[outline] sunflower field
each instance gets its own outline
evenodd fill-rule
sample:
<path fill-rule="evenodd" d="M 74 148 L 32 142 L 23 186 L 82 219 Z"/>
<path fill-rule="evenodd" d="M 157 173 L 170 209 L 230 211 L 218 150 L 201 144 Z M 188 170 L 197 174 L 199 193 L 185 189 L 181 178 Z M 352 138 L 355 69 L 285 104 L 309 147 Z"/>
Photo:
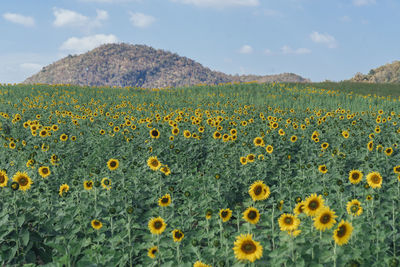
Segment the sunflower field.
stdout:
<path fill-rule="evenodd" d="M 307 85 L 247 83 L 243 84 L 200 85 L 184 88 L 147 89 L 135 88 L 82 87 L 69 85 L 0 85 L 0 266 L 325 266 L 400 266 L 400 97 L 365 95 L 337 90 L 317 89 Z"/>

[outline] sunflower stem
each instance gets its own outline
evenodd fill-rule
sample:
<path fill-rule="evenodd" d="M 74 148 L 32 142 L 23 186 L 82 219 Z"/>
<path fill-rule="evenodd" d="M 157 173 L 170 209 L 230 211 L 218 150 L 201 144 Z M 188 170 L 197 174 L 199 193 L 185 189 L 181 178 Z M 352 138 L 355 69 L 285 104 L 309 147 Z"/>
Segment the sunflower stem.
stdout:
<path fill-rule="evenodd" d="M 130 247 L 129 252 L 129 263 L 130 267 L 134 266 L 132 264 L 132 247 L 133 247 L 131 243 L 131 226 L 130 228 L 131 222 L 131 217 L 128 213 L 128 222 L 127 227 L 128 233 L 129 249 Z"/>
<path fill-rule="evenodd" d="M 336 267 L 336 242 L 334 242 L 334 253 L 333 257 L 334 263 L 334 267 Z"/>
<path fill-rule="evenodd" d="M 271 233 L 272 249 L 273 252 L 274 248 L 274 203 L 273 201 L 272 208 L 271 223 L 272 230 Z"/>
<path fill-rule="evenodd" d="M 15 229 L 17 236 L 18 236 L 16 240 L 17 250 L 17 256 L 19 256 L 19 248 L 20 246 L 19 241 L 18 224 L 18 217 L 17 204 L 16 197 L 16 193 L 14 190 L 13 195 L 14 210 L 15 218 Z"/>
<path fill-rule="evenodd" d="M 177 256 L 178 266 L 179 266 L 181 262 L 180 259 L 180 242 L 175 242 L 177 243 L 176 246 Z"/>
<path fill-rule="evenodd" d="M 392 232 L 393 238 L 393 255 L 395 259 L 396 257 L 396 249 L 395 236 L 396 238 L 395 231 L 395 202 L 393 199 L 392 204 L 392 222 L 393 234 Z"/>
<path fill-rule="evenodd" d="M 240 212 L 241 211 L 237 210 L 237 232 L 240 233 Z"/>

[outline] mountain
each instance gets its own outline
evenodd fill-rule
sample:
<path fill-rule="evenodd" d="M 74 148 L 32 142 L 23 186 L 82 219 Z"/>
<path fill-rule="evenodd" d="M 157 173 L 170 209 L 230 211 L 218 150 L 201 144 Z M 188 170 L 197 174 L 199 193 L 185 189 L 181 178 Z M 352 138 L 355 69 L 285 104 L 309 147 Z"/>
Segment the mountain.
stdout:
<path fill-rule="evenodd" d="M 361 73 L 357 73 L 354 77 L 350 79 L 350 81 L 357 82 L 380 83 L 400 83 L 400 61 L 394 61 L 394 62 L 384 65 L 374 69 L 371 69 L 368 74 L 365 75 Z"/>
<path fill-rule="evenodd" d="M 30 84 L 36 83 L 57 84 L 68 84 L 98 86 L 133 86 L 149 88 L 173 87 L 200 84 L 214 84 L 230 82 L 247 82 L 251 81 L 266 82 L 308 82 L 310 81 L 292 73 L 287 73 L 276 75 L 257 76 L 253 75 L 234 76 L 211 70 L 192 60 L 164 50 L 157 50 L 151 47 L 143 45 L 133 45 L 122 43 L 120 44 L 106 44 L 98 47 L 86 53 L 79 55 L 70 55 L 43 68 L 40 72 L 26 79 L 23 83 Z"/>

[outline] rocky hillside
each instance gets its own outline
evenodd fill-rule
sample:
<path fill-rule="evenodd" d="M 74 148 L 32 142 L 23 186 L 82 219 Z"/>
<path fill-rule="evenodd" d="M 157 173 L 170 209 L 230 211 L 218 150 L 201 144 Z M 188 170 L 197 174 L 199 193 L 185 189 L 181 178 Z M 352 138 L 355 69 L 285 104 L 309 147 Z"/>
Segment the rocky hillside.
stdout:
<path fill-rule="evenodd" d="M 371 70 L 370 70 L 368 74 L 365 75 L 361 73 L 357 73 L 354 77 L 350 79 L 350 81 L 357 82 L 380 83 L 400 83 L 400 61 L 395 61 L 391 63 Z"/>
<path fill-rule="evenodd" d="M 97 86 L 135 86 L 147 88 L 155 88 L 171 86 L 173 87 L 200 84 L 198 83 L 215 84 L 235 81 L 240 82 L 254 81 L 265 82 L 279 81 L 284 82 L 305 82 L 310 81 L 295 74 L 287 73 L 276 75 L 257 76 L 253 75 L 239 76 L 228 75 L 221 72 L 213 71 L 188 58 L 179 56 L 177 54 L 161 50 L 157 50 L 148 46 L 142 45 L 123 44 L 106 44 L 80 55 L 70 55 L 50 65 L 43 67 L 41 71 L 25 80 L 24 83 L 69 84 Z"/>

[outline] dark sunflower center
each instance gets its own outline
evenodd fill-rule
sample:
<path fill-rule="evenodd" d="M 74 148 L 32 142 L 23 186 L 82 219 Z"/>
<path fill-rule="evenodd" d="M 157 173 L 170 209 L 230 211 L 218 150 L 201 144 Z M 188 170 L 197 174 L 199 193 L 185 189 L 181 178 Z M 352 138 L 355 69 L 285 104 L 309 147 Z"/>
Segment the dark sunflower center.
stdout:
<path fill-rule="evenodd" d="M 162 222 L 158 221 L 157 220 L 154 224 L 154 228 L 157 229 L 161 229 L 162 225 Z"/>
<path fill-rule="evenodd" d="M 98 221 L 94 221 L 94 225 L 97 226 L 101 225 L 100 224 L 100 222 Z"/>
<path fill-rule="evenodd" d="M 4 183 L 5 181 L 5 179 L 4 175 L 0 175 L 0 183 Z"/>
<path fill-rule="evenodd" d="M 157 251 L 157 249 L 154 249 L 150 252 L 153 254 L 155 254 Z"/>
<path fill-rule="evenodd" d="M 288 225 L 292 225 L 293 221 L 294 220 L 290 217 L 287 217 L 284 219 L 284 223 Z"/>
<path fill-rule="evenodd" d="M 167 197 L 163 197 L 165 198 L 162 198 L 161 202 L 165 204 L 169 202 L 169 199 Z"/>
<path fill-rule="evenodd" d="M 347 230 L 345 225 L 343 225 L 339 227 L 339 231 L 338 229 L 336 236 L 337 234 L 337 237 L 341 238 L 341 237 L 345 236 Z"/>
<path fill-rule="evenodd" d="M 256 251 L 256 247 L 254 243 L 251 241 L 247 241 L 243 243 L 241 247 L 242 252 L 244 252 L 246 254 L 251 254 L 255 252 Z"/>
<path fill-rule="evenodd" d="M 322 168 L 321 166 L 321 170 L 324 171 L 326 170 L 326 167 L 323 166 Z"/>
<path fill-rule="evenodd" d="M 224 218 L 228 216 L 228 212 L 227 211 L 223 211 L 222 213 L 221 211 L 221 216 Z"/>
<path fill-rule="evenodd" d="M 309 209 L 314 210 L 318 209 L 319 205 L 320 204 L 316 201 L 314 200 L 312 201 L 311 201 L 309 205 Z"/>
<path fill-rule="evenodd" d="M 48 173 L 48 169 L 47 168 L 43 168 L 42 170 L 43 174 L 47 174 Z"/>
<path fill-rule="evenodd" d="M 252 155 L 250 155 L 249 158 L 249 160 L 254 160 L 254 156 Z"/>
<path fill-rule="evenodd" d="M 320 221 L 322 224 L 326 224 L 330 222 L 331 216 L 328 214 L 323 214 L 325 215 L 321 216 Z"/>
<path fill-rule="evenodd" d="M 371 181 L 375 184 L 379 184 L 380 180 L 378 176 L 376 175 L 374 175 L 371 180 L 373 180 Z"/>
<path fill-rule="evenodd" d="M 182 233 L 180 231 L 176 231 L 174 235 L 176 239 L 177 238 L 178 239 L 182 237 Z"/>
<path fill-rule="evenodd" d="M 400 172 L 400 167 L 396 167 L 395 170 L 396 172 Z"/>
<path fill-rule="evenodd" d="M 304 209 L 304 205 L 300 205 L 299 208 L 299 212 L 302 213 Z"/>
<path fill-rule="evenodd" d="M 111 167 L 114 167 L 118 164 L 114 161 L 111 161 L 110 164 Z"/>
<path fill-rule="evenodd" d="M 22 186 L 26 186 L 28 183 L 28 179 L 24 177 L 20 177 L 19 180 L 18 179 L 20 185 Z"/>
<path fill-rule="evenodd" d="M 261 140 L 259 139 L 257 139 L 256 142 L 256 144 L 261 144 Z"/>
<path fill-rule="evenodd" d="M 255 187 L 254 190 L 253 189 L 255 195 L 260 195 L 262 192 L 262 187 L 259 185 Z"/>
<path fill-rule="evenodd" d="M 106 185 L 110 185 L 110 181 L 107 179 L 105 180 L 104 181 L 105 186 Z"/>
<path fill-rule="evenodd" d="M 358 180 L 359 176 L 359 174 L 357 173 L 353 173 L 352 175 L 352 179 L 357 180 Z"/>
<path fill-rule="evenodd" d="M 88 182 L 86 183 L 87 187 L 92 187 L 93 183 L 92 182 Z"/>
<path fill-rule="evenodd" d="M 152 160 L 151 163 L 152 166 L 157 167 L 158 165 L 158 161 L 156 160 Z"/>
<path fill-rule="evenodd" d="M 253 210 L 251 210 L 248 214 L 248 218 L 252 220 L 256 219 L 257 217 L 257 212 Z"/>
<path fill-rule="evenodd" d="M 155 130 L 153 130 L 151 134 L 153 134 L 151 135 L 155 137 L 158 136 L 158 132 Z"/>

